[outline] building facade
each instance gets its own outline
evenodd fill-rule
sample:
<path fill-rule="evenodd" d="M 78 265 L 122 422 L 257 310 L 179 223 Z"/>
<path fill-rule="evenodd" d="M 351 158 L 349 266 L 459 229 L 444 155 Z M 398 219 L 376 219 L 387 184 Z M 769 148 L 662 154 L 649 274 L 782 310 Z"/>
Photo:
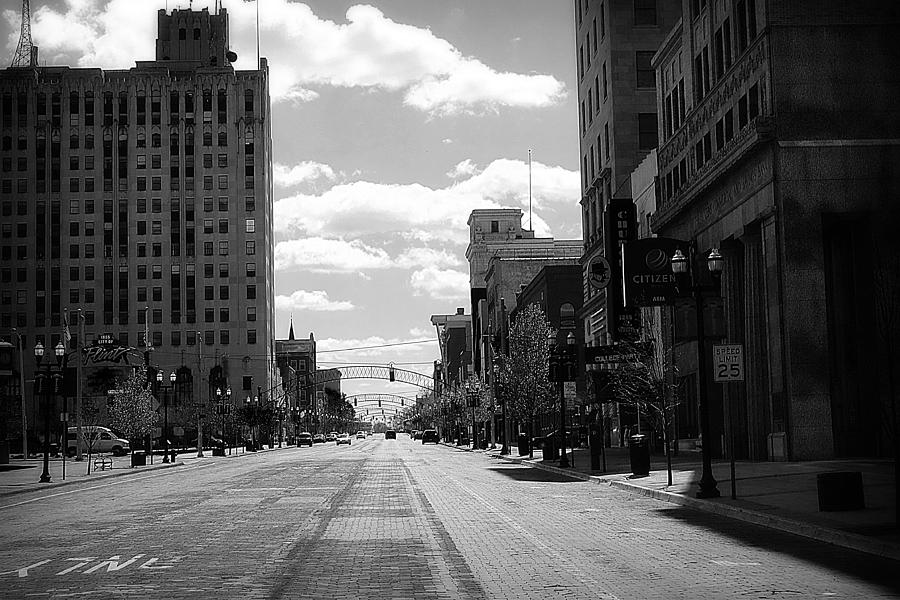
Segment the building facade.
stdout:
<path fill-rule="evenodd" d="M 658 152 L 660 191 L 651 224 L 656 234 L 694 242 L 700 255 L 718 247 L 727 260 L 721 282 L 725 322 L 722 338 L 702 340 L 707 346 L 720 339 L 744 345 L 746 381 L 725 385 L 710 383 L 707 391 L 712 412 L 714 442 L 724 430 L 724 421 L 735 422 L 735 457 L 765 460 L 892 455 L 895 440 L 888 431 L 898 370 L 896 318 L 900 248 L 897 243 L 900 148 L 900 75 L 897 70 L 900 11 L 895 2 L 872 2 L 857 6 L 834 0 L 815 3 L 747 0 L 729 2 L 681 1 L 681 17 L 654 58 L 657 80 L 660 144 Z M 685 376 L 712 365 L 697 365 L 692 341 L 684 343 L 680 368 Z"/>
<path fill-rule="evenodd" d="M 611 235 L 617 211 L 610 211 L 611 200 L 619 198 L 626 207 L 631 198 L 630 174 L 643 157 L 657 145 L 656 87 L 651 58 L 680 14 L 678 3 L 662 0 L 574 0 L 578 84 L 583 250 L 582 254 L 584 303 L 580 316 L 584 324 L 586 341 L 595 346 L 616 338 L 616 309 L 620 301 L 614 294 L 617 287 L 598 288 L 590 283 L 591 266 L 601 255 L 615 268 L 618 247 Z"/>
<path fill-rule="evenodd" d="M 69 366 L 81 350 L 104 336 L 138 357 L 151 346 L 150 363 L 166 372 L 189 369 L 193 401 L 208 401 L 211 369 L 218 366 L 237 403 L 246 390 L 272 391 L 275 376 L 272 157 L 268 66 L 263 58 L 257 70 L 237 71 L 230 64 L 237 58 L 228 46 L 228 13 L 177 9 L 159 12 L 156 60 L 139 62 L 129 70 L 32 66 L 0 70 L 0 300 L 0 335 L 7 339 L 14 328 L 26 353 L 26 378 L 31 378 L 31 349 L 38 341 L 51 348 L 61 339 L 66 312 L 70 323 Z M 82 378 L 87 382 L 95 365 L 85 362 Z"/>

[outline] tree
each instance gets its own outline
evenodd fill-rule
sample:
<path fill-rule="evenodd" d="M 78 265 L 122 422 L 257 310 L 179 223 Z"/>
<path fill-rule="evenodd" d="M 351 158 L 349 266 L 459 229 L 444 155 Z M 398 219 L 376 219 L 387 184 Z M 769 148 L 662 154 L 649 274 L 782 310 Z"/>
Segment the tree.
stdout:
<path fill-rule="evenodd" d="M 138 440 L 151 433 L 158 419 L 158 415 L 154 407 L 154 400 L 146 379 L 146 367 L 141 365 L 136 367 L 130 375 L 117 382 L 116 392 L 109 400 L 107 410 L 112 428 L 123 433 L 133 445 Z"/>
<path fill-rule="evenodd" d="M 539 304 L 534 303 L 527 306 L 515 316 L 510 325 L 508 354 L 501 359 L 500 386 L 501 393 L 513 417 L 528 423 L 530 440 L 533 436 L 534 422 L 539 414 L 552 413 L 556 410 L 553 389 L 548 379 L 549 359 L 549 351 L 547 347 L 548 335 L 554 333 Z M 532 448 L 529 456 L 533 456 Z"/>
<path fill-rule="evenodd" d="M 673 348 L 662 343 L 662 330 L 659 319 L 654 319 L 652 315 L 658 315 L 660 311 L 644 310 L 643 340 L 621 342 L 617 344 L 621 352 L 627 359 L 619 364 L 612 377 L 612 384 L 619 402 L 637 409 L 639 415 L 645 415 L 654 431 L 662 433 L 667 460 L 668 484 L 672 486 L 672 478 L 670 445 L 670 435 L 675 411 L 680 401 L 675 382 L 676 368 L 672 359 Z"/>
<path fill-rule="evenodd" d="M 102 413 L 101 409 L 97 405 L 93 398 L 85 398 L 81 406 L 81 417 L 83 442 L 87 452 L 87 474 L 91 474 L 91 463 L 93 450 L 99 438 L 99 433 L 95 427 L 101 424 Z M 66 450 L 68 453 L 68 446 Z"/>

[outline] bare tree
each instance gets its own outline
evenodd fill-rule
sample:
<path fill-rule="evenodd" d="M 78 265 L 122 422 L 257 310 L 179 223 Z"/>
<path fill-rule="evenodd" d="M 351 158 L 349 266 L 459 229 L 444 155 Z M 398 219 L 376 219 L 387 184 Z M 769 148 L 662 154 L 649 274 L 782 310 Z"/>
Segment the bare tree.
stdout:
<path fill-rule="evenodd" d="M 549 351 L 547 345 L 548 334 L 554 333 L 541 307 L 534 303 L 523 308 L 511 322 L 509 332 L 509 352 L 500 361 L 500 389 L 513 417 L 528 423 L 529 431 L 529 439 L 533 438 L 535 419 L 541 414 L 552 413 L 557 409 L 552 387 L 548 379 L 549 359 Z M 533 456 L 533 449 L 529 444 L 529 456 Z"/>
<path fill-rule="evenodd" d="M 93 451 L 96 444 L 100 437 L 96 427 L 100 425 L 102 417 L 102 410 L 97 405 L 93 397 L 86 397 L 81 405 L 82 442 L 87 452 L 87 474 L 91 474 L 92 457 Z M 79 444 L 78 439 L 75 444 Z M 68 453 L 68 446 L 66 450 Z"/>
<path fill-rule="evenodd" d="M 108 405 L 108 411 L 111 427 L 122 432 L 131 441 L 135 441 L 152 432 L 159 416 L 153 406 L 153 397 L 149 386 L 146 380 L 146 368 L 142 365 L 138 365 L 130 375 L 119 381 L 116 392 L 111 398 Z"/>
<path fill-rule="evenodd" d="M 670 436 L 674 415 L 680 400 L 675 382 L 677 371 L 672 358 L 673 348 L 663 343 L 660 319 L 653 318 L 660 313 L 651 309 L 645 309 L 644 316 L 643 339 L 639 341 L 621 342 L 617 344 L 626 358 L 613 373 L 613 384 L 617 398 L 620 403 L 636 408 L 640 416 L 645 415 L 653 430 L 662 434 L 666 454 L 668 475 L 668 485 L 672 485 L 671 448 Z"/>

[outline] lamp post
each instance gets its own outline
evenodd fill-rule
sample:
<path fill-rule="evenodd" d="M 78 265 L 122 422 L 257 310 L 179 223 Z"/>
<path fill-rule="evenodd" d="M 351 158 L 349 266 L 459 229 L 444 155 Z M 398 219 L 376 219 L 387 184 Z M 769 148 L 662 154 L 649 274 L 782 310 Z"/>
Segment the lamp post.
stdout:
<path fill-rule="evenodd" d="M 44 345 L 39 341 L 33 350 L 37 369 L 44 368 L 44 373 L 37 372 L 35 376 L 37 381 L 40 381 L 40 389 L 44 399 L 44 444 L 43 471 L 40 477 L 39 483 L 50 483 L 49 464 L 50 439 L 51 429 L 50 422 L 52 413 L 50 404 L 59 387 L 62 376 L 61 372 L 52 373 L 52 361 L 43 361 L 44 353 Z M 61 369 L 65 355 L 65 346 L 60 341 L 54 349 L 57 369 Z"/>
<path fill-rule="evenodd" d="M 549 354 L 549 374 L 551 380 L 557 382 L 560 402 L 559 435 L 560 453 L 559 466 L 566 469 L 570 466 L 566 450 L 566 443 L 565 420 L 566 406 L 564 386 L 564 382 L 575 380 L 575 347 L 576 341 L 574 333 L 570 332 L 567 336 L 565 348 L 557 344 L 555 335 L 550 331 L 547 339 Z"/>
<path fill-rule="evenodd" d="M 170 463 L 170 452 L 168 426 L 168 407 L 169 389 L 174 389 L 177 376 L 174 370 L 169 376 L 170 386 L 162 386 L 163 378 L 162 370 L 159 370 L 156 377 L 158 386 L 163 392 L 164 418 L 164 422 L 162 434 L 164 447 L 164 454 L 163 463 Z"/>
<path fill-rule="evenodd" d="M 494 384 L 494 391 L 495 397 L 500 404 L 501 409 L 502 429 L 502 442 L 500 452 L 501 455 L 506 455 L 510 453 L 507 432 L 507 423 L 506 402 L 500 390 L 500 373 L 501 369 L 499 364 L 495 363 L 493 366 Z"/>
<path fill-rule="evenodd" d="M 467 381 L 465 385 L 467 404 L 471 408 L 472 416 L 472 429 L 471 448 L 474 450 L 477 446 L 476 416 L 475 414 L 478 401 L 478 391 L 473 382 Z"/>
<path fill-rule="evenodd" d="M 702 463 L 702 473 L 696 498 L 715 498 L 721 496 L 712 472 L 710 446 L 710 423 L 707 393 L 707 380 L 705 342 L 703 315 L 703 290 L 718 290 L 719 279 L 724 267 L 724 259 L 716 247 L 710 251 L 706 259 L 707 267 L 714 282 L 712 286 L 705 286 L 701 283 L 696 263 L 696 243 L 692 241 L 689 246 L 689 256 L 685 256 L 680 250 L 676 250 L 671 259 L 673 273 L 682 280 L 686 280 L 694 300 L 697 339 L 698 381 L 699 388 L 698 399 L 699 403 Z"/>

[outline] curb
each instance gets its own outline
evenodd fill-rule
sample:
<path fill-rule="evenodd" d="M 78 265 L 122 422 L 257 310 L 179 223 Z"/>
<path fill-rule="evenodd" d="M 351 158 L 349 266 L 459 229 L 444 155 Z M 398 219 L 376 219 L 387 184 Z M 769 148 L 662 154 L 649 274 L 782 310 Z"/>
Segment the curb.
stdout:
<path fill-rule="evenodd" d="M 138 470 L 128 467 L 95 476 L 84 476 L 77 479 L 69 479 L 43 484 L 37 483 L 24 487 L 8 490 L 0 491 L 0 498 L 26 493 L 67 486 L 82 483 L 91 483 L 100 480 L 122 476 L 129 474 L 137 474 L 185 465 L 182 461 L 165 463 L 143 466 Z"/>
<path fill-rule="evenodd" d="M 807 538 L 826 543 L 893 560 L 900 561 L 900 546 L 893 544 L 870 539 L 860 535 L 827 528 L 805 522 L 739 507 L 721 504 L 661 490 L 647 488 L 624 481 L 589 475 L 576 471 L 571 471 L 518 458 L 499 455 L 490 455 L 504 461 L 515 463 L 598 484 L 605 484 L 623 491 L 675 504 Z"/>

